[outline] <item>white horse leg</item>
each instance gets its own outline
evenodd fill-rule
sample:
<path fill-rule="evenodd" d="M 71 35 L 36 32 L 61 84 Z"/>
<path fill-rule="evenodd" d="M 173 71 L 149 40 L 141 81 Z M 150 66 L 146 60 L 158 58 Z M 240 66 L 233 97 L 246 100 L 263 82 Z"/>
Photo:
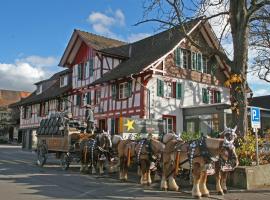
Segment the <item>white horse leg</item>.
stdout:
<path fill-rule="evenodd" d="M 169 187 L 169 189 L 174 191 L 178 191 L 179 187 L 177 184 L 175 180 L 174 175 L 170 175 L 168 179 Z"/>
<path fill-rule="evenodd" d="M 204 172 L 201 172 L 201 176 L 199 185 L 200 191 L 203 197 L 209 197 L 209 191 L 206 186 L 207 178 L 207 176 L 206 171 L 202 171 Z"/>
<path fill-rule="evenodd" d="M 162 175 L 161 184 L 160 188 L 161 186 L 161 190 L 163 190 L 167 191 L 168 187 L 167 182 L 165 175 Z"/>
<path fill-rule="evenodd" d="M 203 195 L 201 194 L 200 190 L 199 185 L 201 173 L 200 166 L 200 164 L 196 163 L 195 165 L 194 163 L 193 169 L 193 173 L 192 171 L 193 177 L 193 181 L 192 196 L 199 198 Z"/>
<path fill-rule="evenodd" d="M 148 170 L 147 175 L 148 175 L 147 180 L 148 178 L 147 183 L 149 185 L 153 184 L 152 183 L 151 176 L 151 172 L 152 171 Z"/>

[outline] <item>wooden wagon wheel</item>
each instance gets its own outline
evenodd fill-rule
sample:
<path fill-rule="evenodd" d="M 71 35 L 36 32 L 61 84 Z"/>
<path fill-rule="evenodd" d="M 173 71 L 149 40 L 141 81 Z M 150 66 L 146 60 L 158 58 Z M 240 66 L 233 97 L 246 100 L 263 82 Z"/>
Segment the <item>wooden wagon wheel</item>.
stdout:
<path fill-rule="evenodd" d="M 43 166 L 46 162 L 48 153 L 48 150 L 46 144 L 40 144 L 39 146 L 38 144 L 37 151 L 37 165 L 43 167 Z"/>
<path fill-rule="evenodd" d="M 60 160 L 60 165 L 63 170 L 68 170 L 68 169 L 70 165 L 70 156 L 66 153 L 62 153 Z"/>

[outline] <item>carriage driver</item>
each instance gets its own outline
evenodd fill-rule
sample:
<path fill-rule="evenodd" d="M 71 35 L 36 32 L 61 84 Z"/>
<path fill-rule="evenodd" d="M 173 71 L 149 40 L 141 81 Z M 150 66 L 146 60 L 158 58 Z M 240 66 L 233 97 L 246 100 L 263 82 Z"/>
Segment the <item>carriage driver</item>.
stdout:
<path fill-rule="evenodd" d="M 85 115 L 86 125 L 87 123 L 86 132 L 89 133 L 94 134 L 95 129 L 94 120 L 94 115 L 90 105 L 88 105 L 84 106 L 86 107 Z"/>

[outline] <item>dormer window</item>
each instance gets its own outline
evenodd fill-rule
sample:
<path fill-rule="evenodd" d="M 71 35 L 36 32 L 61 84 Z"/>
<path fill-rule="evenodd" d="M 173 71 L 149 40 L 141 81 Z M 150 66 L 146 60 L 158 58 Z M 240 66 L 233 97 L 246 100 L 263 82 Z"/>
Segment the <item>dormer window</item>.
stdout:
<path fill-rule="evenodd" d="M 37 85 L 36 93 L 37 95 L 42 93 L 42 84 L 38 84 L 40 85 Z"/>
<path fill-rule="evenodd" d="M 60 87 L 63 87 L 67 85 L 68 83 L 68 76 L 66 75 L 62 76 L 60 78 Z"/>

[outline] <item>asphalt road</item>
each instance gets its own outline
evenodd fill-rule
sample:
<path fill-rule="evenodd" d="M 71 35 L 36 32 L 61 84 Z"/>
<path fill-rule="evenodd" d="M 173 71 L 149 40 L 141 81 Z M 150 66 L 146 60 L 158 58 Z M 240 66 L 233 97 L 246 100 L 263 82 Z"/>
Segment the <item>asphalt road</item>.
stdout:
<path fill-rule="evenodd" d="M 132 173 L 128 182 L 123 183 L 118 180 L 117 174 L 100 176 L 94 175 L 84 175 L 79 173 L 79 166 L 73 165 L 68 171 L 64 171 L 60 168 L 56 159 L 51 155 L 48 160 L 48 164 L 42 168 L 35 165 L 35 153 L 21 150 L 21 147 L 16 146 L 0 145 L 0 200 L 15 200 L 26 199 L 30 200 L 35 199 L 39 200 L 50 199 L 108 199 L 112 200 L 117 199 L 159 200 L 168 199 L 193 199 L 191 196 L 189 187 L 182 187 L 180 192 L 165 192 L 159 190 L 159 183 L 154 183 L 151 187 L 147 186 L 143 187 L 138 184 L 139 180 L 135 173 Z M 211 197 L 206 199 L 258 199 L 263 200 L 270 199 L 270 189 L 268 190 L 249 191 L 233 190 L 224 196 L 217 196 L 214 191 L 211 191 Z"/>

